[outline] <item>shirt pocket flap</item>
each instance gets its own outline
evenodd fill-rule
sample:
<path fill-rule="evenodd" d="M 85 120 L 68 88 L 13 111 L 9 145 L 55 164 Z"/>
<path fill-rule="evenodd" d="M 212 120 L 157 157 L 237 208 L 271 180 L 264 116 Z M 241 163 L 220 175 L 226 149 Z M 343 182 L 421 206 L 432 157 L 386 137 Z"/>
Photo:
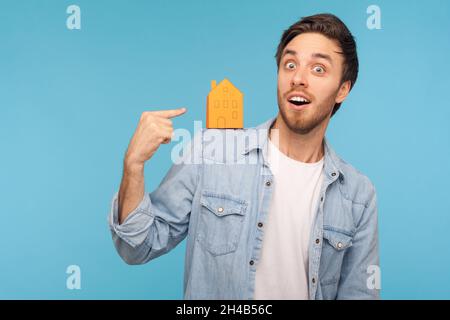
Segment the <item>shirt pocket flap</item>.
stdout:
<path fill-rule="evenodd" d="M 212 193 L 210 192 L 204 192 L 201 196 L 200 202 L 202 206 L 203 206 L 216 215 L 220 217 L 225 216 L 232 214 L 244 215 L 246 207 L 246 202 L 228 195 Z"/>
<path fill-rule="evenodd" d="M 323 229 L 323 238 L 324 238 L 328 241 L 331 246 L 338 250 L 338 251 L 343 250 L 351 246 L 352 244 L 353 237 L 348 234 L 339 231 L 327 229 Z"/>

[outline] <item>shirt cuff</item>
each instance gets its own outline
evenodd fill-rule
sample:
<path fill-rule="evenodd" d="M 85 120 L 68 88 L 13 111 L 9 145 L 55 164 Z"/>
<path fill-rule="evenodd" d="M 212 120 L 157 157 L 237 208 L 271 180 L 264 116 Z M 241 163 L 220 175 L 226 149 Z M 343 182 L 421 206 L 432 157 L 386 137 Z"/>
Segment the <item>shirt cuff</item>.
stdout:
<path fill-rule="evenodd" d="M 111 206 L 111 211 L 109 215 L 109 225 L 112 232 L 134 248 L 135 247 L 143 243 L 147 236 L 150 227 L 155 217 L 151 214 L 151 199 L 147 192 L 144 197 L 136 208 L 130 213 L 122 224 L 119 224 L 118 213 L 118 191 L 113 198 Z"/>

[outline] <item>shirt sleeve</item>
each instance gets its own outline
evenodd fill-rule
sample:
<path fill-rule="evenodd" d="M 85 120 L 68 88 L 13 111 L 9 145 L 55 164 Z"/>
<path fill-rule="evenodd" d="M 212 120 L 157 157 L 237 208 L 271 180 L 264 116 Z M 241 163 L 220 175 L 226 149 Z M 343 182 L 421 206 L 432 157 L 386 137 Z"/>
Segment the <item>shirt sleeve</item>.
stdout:
<path fill-rule="evenodd" d="M 142 264 L 168 252 L 187 236 L 193 198 L 199 181 L 199 170 L 201 162 L 197 159 L 201 156 L 201 134 L 197 134 L 183 149 L 183 154 L 170 169 L 158 187 L 152 193 L 146 193 L 137 207 L 130 213 L 121 225 L 118 221 L 118 192 L 114 195 L 109 216 L 109 226 L 112 234 L 112 238 L 117 251 L 124 261 L 129 264 Z"/>
<path fill-rule="evenodd" d="M 374 186 L 369 183 L 369 199 L 365 207 L 353 239 L 353 243 L 346 253 L 341 271 L 341 277 L 338 288 L 337 299 L 380 299 L 381 279 L 379 264 L 378 241 L 378 223 L 377 198 Z"/>

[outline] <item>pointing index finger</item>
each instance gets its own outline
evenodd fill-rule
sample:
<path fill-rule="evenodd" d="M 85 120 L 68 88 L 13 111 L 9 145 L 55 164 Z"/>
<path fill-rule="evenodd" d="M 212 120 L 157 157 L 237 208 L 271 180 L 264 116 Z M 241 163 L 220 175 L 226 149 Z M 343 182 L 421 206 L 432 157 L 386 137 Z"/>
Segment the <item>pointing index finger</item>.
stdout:
<path fill-rule="evenodd" d="M 184 108 L 173 109 L 156 111 L 154 112 L 158 115 L 167 118 L 171 118 L 179 116 L 185 113 L 186 112 L 186 108 L 182 107 Z"/>

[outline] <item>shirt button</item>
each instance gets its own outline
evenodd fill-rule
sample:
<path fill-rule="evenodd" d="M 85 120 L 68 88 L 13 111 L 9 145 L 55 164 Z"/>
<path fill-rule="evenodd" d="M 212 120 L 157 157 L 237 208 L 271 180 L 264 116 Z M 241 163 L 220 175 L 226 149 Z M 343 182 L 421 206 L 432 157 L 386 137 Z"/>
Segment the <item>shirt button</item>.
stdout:
<path fill-rule="evenodd" d="M 266 181 L 265 185 L 266 183 L 266 186 L 269 186 L 267 187 L 271 186 L 271 182 L 270 181 Z"/>
<path fill-rule="evenodd" d="M 250 260 L 249 264 L 252 265 L 254 265 L 254 261 L 252 260 Z"/>
<path fill-rule="evenodd" d="M 258 225 L 259 228 L 262 228 L 263 227 L 263 223 L 259 222 Z"/>
<path fill-rule="evenodd" d="M 343 245 L 340 241 L 337 245 L 338 248 L 341 249 Z"/>
<path fill-rule="evenodd" d="M 320 239 L 316 239 L 315 241 L 317 245 L 318 244 L 320 243 Z"/>
<path fill-rule="evenodd" d="M 323 201 L 323 195 L 320 200 Z"/>
<path fill-rule="evenodd" d="M 334 172 L 330 174 L 332 175 L 330 176 L 334 176 L 333 177 L 337 174 Z"/>
<path fill-rule="evenodd" d="M 220 207 L 216 210 L 220 213 L 222 213 L 224 211 L 223 207 Z"/>
<path fill-rule="evenodd" d="M 316 282 L 315 278 L 312 278 L 312 283 L 315 284 Z"/>

